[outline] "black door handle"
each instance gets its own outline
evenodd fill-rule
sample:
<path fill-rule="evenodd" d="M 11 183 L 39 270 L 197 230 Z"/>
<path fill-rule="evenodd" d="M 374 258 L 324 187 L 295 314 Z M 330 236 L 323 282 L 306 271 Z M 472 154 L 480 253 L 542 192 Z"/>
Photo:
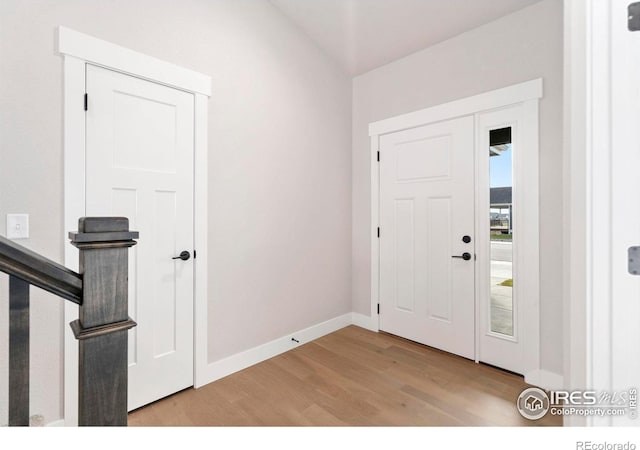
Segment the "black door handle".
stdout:
<path fill-rule="evenodd" d="M 190 252 L 186 251 L 182 251 L 179 256 L 173 257 L 171 258 L 175 260 L 177 259 L 180 259 L 184 261 L 190 259 Z"/>
<path fill-rule="evenodd" d="M 466 261 L 470 260 L 471 258 L 471 254 L 467 252 L 466 252 L 459 256 L 457 255 L 453 255 L 452 258 L 460 258 Z"/>

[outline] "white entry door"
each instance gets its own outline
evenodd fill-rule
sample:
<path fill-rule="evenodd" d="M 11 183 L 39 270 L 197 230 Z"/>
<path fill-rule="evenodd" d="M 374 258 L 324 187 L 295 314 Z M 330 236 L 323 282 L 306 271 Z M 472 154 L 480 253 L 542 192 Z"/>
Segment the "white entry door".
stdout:
<path fill-rule="evenodd" d="M 131 249 L 129 261 L 129 314 L 139 325 L 129 332 L 129 410 L 136 408 L 193 385 L 193 290 L 194 254 L 193 209 L 194 99 L 192 94 L 87 64 L 86 87 L 88 96 L 86 116 L 86 215 L 91 216 L 127 216 L 130 221 L 130 228 L 140 232 L 139 244 Z M 191 255 L 188 260 L 174 259 L 184 250 Z"/>
<path fill-rule="evenodd" d="M 472 359 L 475 355 L 474 244 L 474 118 L 470 116 L 380 136 L 380 329 L 409 339 Z"/>

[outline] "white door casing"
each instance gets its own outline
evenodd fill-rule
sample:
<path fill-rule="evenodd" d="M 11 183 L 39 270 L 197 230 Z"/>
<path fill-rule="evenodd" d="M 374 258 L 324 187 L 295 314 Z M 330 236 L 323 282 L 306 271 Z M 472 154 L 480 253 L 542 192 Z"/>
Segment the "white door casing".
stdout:
<path fill-rule="evenodd" d="M 629 389 L 640 387 L 640 276 L 629 273 L 629 247 L 640 246 L 640 213 L 636 196 L 640 189 L 640 146 L 637 131 L 640 115 L 639 90 L 640 62 L 637 57 L 640 46 L 640 31 L 629 31 L 628 24 L 630 2 L 619 0 L 607 2 L 596 0 L 567 0 L 565 8 L 565 126 L 566 144 L 564 174 L 568 181 L 565 196 L 569 211 L 565 225 L 567 270 L 565 276 L 568 286 L 565 295 L 565 371 L 568 389 L 622 394 L 629 401 Z M 627 410 L 622 416 L 586 417 L 571 415 L 565 418 L 565 426 L 638 426 L 636 400 L 634 419 Z"/>
<path fill-rule="evenodd" d="M 380 329 L 471 359 L 475 357 L 474 298 L 474 117 L 469 116 L 385 135 L 380 139 Z M 471 236 L 471 243 L 462 242 L 465 235 Z M 458 258 L 466 252 L 470 259 Z"/>
<path fill-rule="evenodd" d="M 138 244 L 129 251 L 129 314 L 139 326 L 129 331 L 129 410 L 134 409 L 193 385 L 193 257 L 185 261 L 171 259 L 185 249 L 193 255 L 193 158 L 194 100 L 193 94 L 95 66 L 87 65 L 86 86 L 89 102 L 86 118 L 86 215 L 91 216 L 123 216 L 129 218 L 130 228 L 140 232 Z"/>
<path fill-rule="evenodd" d="M 194 98 L 194 228 L 194 249 L 201 249 L 193 263 L 195 267 L 194 286 L 194 384 L 197 388 L 207 382 L 207 268 L 208 264 L 207 245 L 207 169 L 207 108 L 208 98 L 211 94 L 211 81 L 210 77 L 63 27 L 58 27 L 58 50 L 64 59 L 64 187 L 65 231 L 77 229 L 78 218 L 86 215 L 85 118 L 84 104 L 86 63 L 95 65 L 178 89 L 193 94 Z M 77 371 L 77 343 L 67 324 L 76 318 L 78 313 L 77 306 L 67 302 L 65 306 L 64 330 L 64 415 L 65 425 L 72 426 L 77 424 L 78 386 Z M 65 266 L 78 270 L 78 250 L 69 245 L 65 245 Z"/>

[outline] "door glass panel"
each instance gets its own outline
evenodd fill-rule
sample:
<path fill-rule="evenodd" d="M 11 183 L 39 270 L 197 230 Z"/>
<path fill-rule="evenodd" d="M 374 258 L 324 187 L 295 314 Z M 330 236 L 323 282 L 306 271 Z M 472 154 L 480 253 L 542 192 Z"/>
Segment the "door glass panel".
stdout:
<path fill-rule="evenodd" d="M 513 243 L 512 184 L 512 156 L 511 127 L 490 131 L 490 235 L 490 284 L 491 288 L 490 297 L 490 328 L 492 332 L 513 336 L 513 292 L 512 247 Z"/>

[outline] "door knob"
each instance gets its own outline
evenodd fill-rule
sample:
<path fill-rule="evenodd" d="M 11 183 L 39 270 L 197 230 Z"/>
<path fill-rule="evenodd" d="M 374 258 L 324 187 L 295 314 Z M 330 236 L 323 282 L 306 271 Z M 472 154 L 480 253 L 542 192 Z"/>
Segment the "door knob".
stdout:
<path fill-rule="evenodd" d="M 460 258 L 466 261 L 470 260 L 471 258 L 471 254 L 467 252 L 465 252 L 461 255 L 453 255 L 452 258 Z"/>
<path fill-rule="evenodd" d="M 175 259 L 180 259 L 184 261 L 190 259 L 190 252 L 186 251 L 182 251 L 179 256 L 172 257 L 172 259 L 177 260 Z"/>

